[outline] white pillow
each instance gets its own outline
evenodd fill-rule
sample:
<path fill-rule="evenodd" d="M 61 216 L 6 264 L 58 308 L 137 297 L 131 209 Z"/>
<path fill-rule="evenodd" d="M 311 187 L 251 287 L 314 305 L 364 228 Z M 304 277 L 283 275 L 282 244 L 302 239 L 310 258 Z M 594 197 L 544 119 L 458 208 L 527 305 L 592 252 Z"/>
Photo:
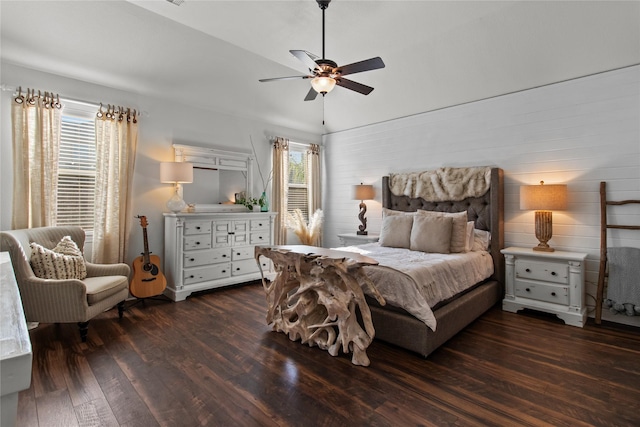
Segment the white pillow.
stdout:
<path fill-rule="evenodd" d="M 490 232 L 483 230 L 474 229 L 474 242 L 473 246 L 472 251 L 486 251 L 489 249 L 491 238 Z"/>
<path fill-rule="evenodd" d="M 87 277 L 86 267 L 82 253 L 75 242 L 69 236 L 65 236 L 52 251 L 34 242 L 30 243 L 31 253 L 30 263 L 36 277 L 47 279 L 77 279 L 82 280 Z"/>
<path fill-rule="evenodd" d="M 466 211 L 455 213 L 438 212 L 434 211 L 418 210 L 418 216 L 447 217 L 452 218 L 453 223 L 452 228 L 452 232 L 450 242 L 450 248 L 449 252 L 454 253 L 458 253 L 465 252 L 465 248 L 467 237 L 467 227 L 468 217 Z"/>
<path fill-rule="evenodd" d="M 390 209 L 384 208 L 382 209 L 383 217 L 383 218 L 387 216 L 399 216 L 397 215 L 404 216 L 413 216 L 417 213 L 415 212 L 398 211 Z"/>
<path fill-rule="evenodd" d="M 452 217 L 438 216 L 416 215 L 413 222 L 413 226 L 411 231 L 410 246 L 410 250 L 434 253 L 450 253 L 450 249 L 453 221 Z"/>
<path fill-rule="evenodd" d="M 401 248 L 410 248 L 410 238 L 414 217 L 411 215 L 391 215 L 383 217 L 379 241 L 381 246 Z"/>
<path fill-rule="evenodd" d="M 465 248 L 464 252 L 468 252 L 472 250 L 474 242 L 474 240 L 475 232 L 474 234 L 475 225 L 474 221 L 468 221 L 467 224 L 466 235 Z"/>

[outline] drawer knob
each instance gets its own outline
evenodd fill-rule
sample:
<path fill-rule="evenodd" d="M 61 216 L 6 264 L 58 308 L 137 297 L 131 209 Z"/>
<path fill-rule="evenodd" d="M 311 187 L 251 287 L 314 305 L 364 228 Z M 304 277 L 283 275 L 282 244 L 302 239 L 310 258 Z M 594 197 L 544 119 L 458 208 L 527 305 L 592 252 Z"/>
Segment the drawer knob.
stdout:
<path fill-rule="evenodd" d="M 550 294 L 555 297 L 557 295 L 555 294 L 557 293 L 553 292 Z"/>
<path fill-rule="evenodd" d="M 261 240 L 264 238 L 261 236 L 258 237 L 260 241 Z"/>
<path fill-rule="evenodd" d="M 199 230 L 202 228 L 199 226 L 197 226 L 196 229 Z"/>
<path fill-rule="evenodd" d="M 259 226 L 262 226 L 262 223 L 259 223 Z"/>
<path fill-rule="evenodd" d="M 195 242 L 196 245 L 199 245 L 201 243 L 199 242 Z"/>
<path fill-rule="evenodd" d="M 194 275 L 190 275 L 189 278 L 194 278 Z"/>
<path fill-rule="evenodd" d="M 236 267 L 236 271 L 240 271 L 240 270 L 239 266 L 237 269 Z"/>
<path fill-rule="evenodd" d="M 530 292 L 530 289 L 528 288 L 525 289 L 526 292 Z"/>
<path fill-rule="evenodd" d="M 239 252 L 238 252 L 235 254 L 239 256 L 242 254 Z"/>
<path fill-rule="evenodd" d="M 226 270 L 222 270 L 222 273 L 226 273 Z"/>
<path fill-rule="evenodd" d="M 222 257 L 225 258 L 228 256 L 225 254 L 223 254 Z"/>
<path fill-rule="evenodd" d="M 528 267 L 525 271 L 529 273 L 530 271 L 531 273 L 531 271 Z"/>
<path fill-rule="evenodd" d="M 558 274 L 555 272 L 551 272 L 552 277 L 553 276 L 556 276 Z"/>
<path fill-rule="evenodd" d="M 191 263 L 192 262 L 196 260 L 194 258 L 190 258 Z"/>

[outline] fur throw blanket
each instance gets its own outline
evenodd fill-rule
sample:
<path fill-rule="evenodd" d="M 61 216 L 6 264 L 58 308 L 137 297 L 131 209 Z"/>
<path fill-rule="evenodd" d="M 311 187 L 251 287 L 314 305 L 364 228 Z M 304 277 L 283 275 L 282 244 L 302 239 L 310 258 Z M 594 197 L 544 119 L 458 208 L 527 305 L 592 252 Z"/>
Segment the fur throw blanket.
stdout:
<path fill-rule="evenodd" d="M 451 201 L 459 201 L 469 197 L 479 197 L 485 194 L 490 187 L 491 167 L 476 167 L 458 168 L 444 167 L 431 171 L 394 174 L 389 174 L 389 186 L 392 193 L 398 196 L 404 195 L 413 198 L 420 197 L 430 202 Z"/>

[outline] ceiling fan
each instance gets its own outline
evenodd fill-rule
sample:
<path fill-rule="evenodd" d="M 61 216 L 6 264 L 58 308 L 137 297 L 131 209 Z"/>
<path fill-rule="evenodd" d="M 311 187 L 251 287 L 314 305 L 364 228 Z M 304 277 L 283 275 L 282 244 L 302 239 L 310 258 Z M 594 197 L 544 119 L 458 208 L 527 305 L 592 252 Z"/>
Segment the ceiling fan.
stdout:
<path fill-rule="evenodd" d="M 375 88 L 344 78 L 343 76 L 377 69 L 384 68 L 385 64 L 380 57 L 376 57 L 342 66 L 338 66 L 336 62 L 325 58 L 325 11 L 328 7 L 331 0 L 316 0 L 322 12 L 322 58 L 303 50 L 290 50 L 290 53 L 300 60 L 309 70 L 309 75 L 261 79 L 258 81 L 263 82 L 296 79 L 311 79 L 311 88 L 305 97 L 305 101 L 310 101 L 315 99 L 318 93 L 324 95 L 332 90 L 336 85 L 367 95 Z"/>

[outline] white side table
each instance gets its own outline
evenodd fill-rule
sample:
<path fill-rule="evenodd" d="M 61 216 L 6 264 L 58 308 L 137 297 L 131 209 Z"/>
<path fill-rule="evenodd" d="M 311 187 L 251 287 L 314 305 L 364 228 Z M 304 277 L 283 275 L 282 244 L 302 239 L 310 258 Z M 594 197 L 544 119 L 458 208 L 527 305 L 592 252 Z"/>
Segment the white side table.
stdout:
<path fill-rule="evenodd" d="M 583 327 L 587 316 L 584 293 L 584 264 L 587 254 L 582 253 L 558 251 L 552 252 L 542 252 L 527 248 L 510 247 L 500 251 L 505 255 L 506 293 L 502 306 L 504 311 L 515 312 L 527 308 L 555 314 L 568 325 Z"/>
<path fill-rule="evenodd" d="M 344 246 L 348 246 L 357 245 L 376 242 L 379 240 L 379 234 L 359 235 L 355 233 L 346 233 L 340 234 L 338 236 L 340 240 L 340 245 L 344 247 Z"/>

